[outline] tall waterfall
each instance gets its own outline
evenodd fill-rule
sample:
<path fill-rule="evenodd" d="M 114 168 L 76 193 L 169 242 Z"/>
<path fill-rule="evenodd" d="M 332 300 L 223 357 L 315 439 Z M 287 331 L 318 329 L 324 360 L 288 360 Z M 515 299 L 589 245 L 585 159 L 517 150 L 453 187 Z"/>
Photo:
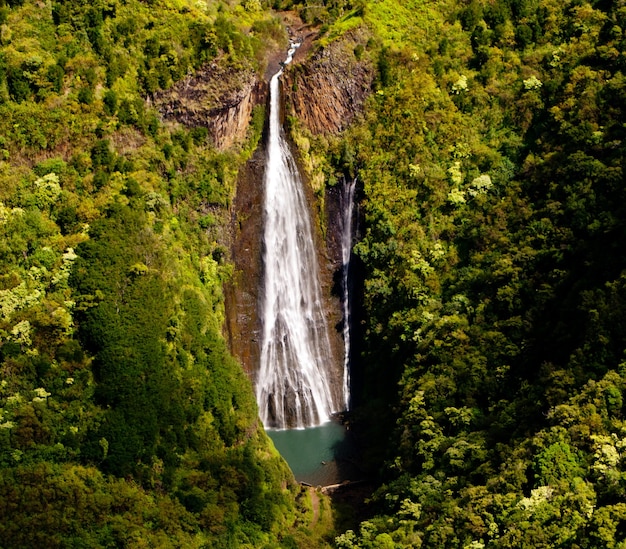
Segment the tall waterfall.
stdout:
<path fill-rule="evenodd" d="M 343 336 L 344 342 L 343 396 L 345 410 L 350 409 L 350 370 L 351 348 L 351 296 L 349 280 L 350 262 L 352 250 L 352 241 L 354 234 L 353 222 L 354 214 L 354 197 L 357 179 L 345 180 L 341 195 L 340 204 L 342 217 L 341 222 L 341 241 L 342 263 L 341 271 L 342 277 Z"/>
<path fill-rule="evenodd" d="M 256 394 L 261 419 L 266 428 L 302 428 L 326 422 L 337 409 L 329 385 L 329 369 L 333 363 L 327 324 L 324 315 L 322 296 L 318 275 L 318 267 L 308 207 L 299 171 L 284 135 L 280 119 L 280 69 L 270 80 L 270 110 L 265 182 L 264 273 L 264 293 L 261 314 L 263 327 L 259 373 L 256 384 Z M 285 64 L 290 63 L 297 46 L 291 47 Z"/>

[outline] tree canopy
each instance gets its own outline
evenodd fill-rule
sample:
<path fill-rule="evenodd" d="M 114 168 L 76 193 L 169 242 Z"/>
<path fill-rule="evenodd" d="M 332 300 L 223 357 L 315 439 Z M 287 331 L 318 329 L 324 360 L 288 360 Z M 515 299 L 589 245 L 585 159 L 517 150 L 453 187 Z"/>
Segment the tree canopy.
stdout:
<path fill-rule="evenodd" d="M 356 172 L 363 189 L 363 237 L 355 249 L 364 269 L 364 352 L 359 362 L 364 378 L 357 415 L 374 424 L 371 430 L 372 463 L 388 463 L 375 496 L 375 517 L 336 539 L 338 547 L 622 547 L 623 496 L 622 473 L 624 358 L 624 193 L 623 8 L 613 2 L 489 2 L 367 2 L 361 13 L 362 23 L 372 30 L 371 52 L 378 56 L 379 76 L 362 121 L 328 147 L 352 151 L 349 165 L 335 151 L 326 169 L 336 178 Z"/>

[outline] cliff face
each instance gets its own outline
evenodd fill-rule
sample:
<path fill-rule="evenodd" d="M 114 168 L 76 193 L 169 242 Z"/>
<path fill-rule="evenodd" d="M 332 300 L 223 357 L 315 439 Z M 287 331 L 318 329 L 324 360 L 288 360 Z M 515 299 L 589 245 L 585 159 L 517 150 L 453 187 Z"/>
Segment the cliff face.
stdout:
<path fill-rule="evenodd" d="M 339 132 L 348 126 L 356 114 L 360 112 L 370 91 L 375 70 L 371 62 L 360 58 L 368 37 L 364 31 L 356 30 L 309 55 L 316 32 L 312 29 L 287 19 L 293 38 L 303 41 L 303 45 L 283 78 L 287 112 L 299 119 L 302 124 L 314 134 Z M 267 101 L 267 81 L 263 80 L 251 69 L 236 69 L 214 62 L 208 63 L 195 73 L 178 82 L 168 90 L 156 94 L 152 101 L 165 121 L 176 121 L 188 127 L 206 127 L 217 150 L 224 150 L 245 139 L 253 108 Z M 269 57 L 266 80 L 278 69 L 278 60 L 285 56 L 283 52 Z"/>
<path fill-rule="evenodd" d="M 262 337 L 262 322 L 259 314 L 263 299 L 263 238 L 264 216 L 264 185 L 266 150 L 263 142 L 239 175 L 231 220 L 231 257 L 235 265 L 235 273 L 232 281 L 225 289 L 226 305 L 226 329 L 232 352 L 238 359 L 251 380 L 255 383 L 260 361 L 260 349 Z M 335 367 L 328 370 L 333 389 L 339 391 L 342 385 L 343 365 L 342 311 L 338 284 L 342 262 L 340 245 L 339 198 L 336 192 L 331 192 L 326 199 L 326 225 L 330 228 L 326 238 L 321 234 L 319 212 L 312 189 L 303 174 L 313 229 L 323 297 L 325 314 L 329 329 L 331 353 L 335 359 Z"/>
<path fill-rule="evenodd" d="M 289 112 L 314 134 L 337 133 L 349 126 L 355 115 L 361 111 L 365 100 L 370 93 L 375 71 L 373 64 L 363 56 L 367 36 L 364 31 L 357 30 L 332 43 L 325 48 L 317 50 L 310 58 L 303 61 L 296 59 L 293 65 L 285 75 L 285 90 Z"/>
<path fill-rule="evenodd" d="M 164 119 L 178 122 L 190 127 L 206 127 L 217 150 L 223 150 L 245 139 L 253 107 L 266 101 L 267 84 L 259 79 L 253 70 L 225 68 L 215 63 L 206 65 L 198 71 L 179 82 L 166 91 L 158 94 L 154 99 L 154 103 Z"/>
<path fill-rule="evenodd" d="M 226 308 L 226 327 L 232 353 L 236 356 L 252 381 L 256 382 L 256 374 L 260 363 L 261 325 L 259 310 L 262 299 L 263 242 L 264 202 L 265 146 L 261 143 L 238 177 L 237 192 L 233 206 L 231 221 L 231 258 L 235 265 L 235 272 L 232 282 L 225 287 Z"/>

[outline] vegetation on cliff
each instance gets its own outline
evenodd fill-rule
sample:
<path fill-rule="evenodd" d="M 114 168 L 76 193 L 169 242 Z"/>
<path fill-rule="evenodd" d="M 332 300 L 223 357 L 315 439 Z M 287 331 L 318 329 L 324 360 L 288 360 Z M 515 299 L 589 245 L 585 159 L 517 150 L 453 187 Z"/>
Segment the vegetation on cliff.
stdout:
<path fill-rule="evenodd" d="M 371 427 L 372 463 L 388 463 L 375 498 L 375 517 L 336 539 L 338 547 L 623 547 L 626 427 L 623 398 L 626 386 L 624 277 L 626 273 L 624 191 L 624 34 L 626 11 L 620 2 L 510 0 L 426 3 L 384 0 L 360 5 L 358 16 L 374 35 L 368 46 L 377 57 L 378 77 L 362 120 L 330 146 L 335 177 L 357 175 L 363 187 L 364 235 L 355 250 L 364 267 L 364 353 L 360 360 L 364 381 L 357 411 Z"/>
<path fill-rule="evenodd" d="M 218 66 L 222 75 L 264 71 L 265 47 L 276 38 L 277 21 L 257 2 L 227 3 L 174 0 L 138 1 L 40 2 L 0 1 L 0 547 L 258 547 L 322 545 L 307 528 L 312 512 L 282 459 L 278 456 L 260 426 L 250 383 L 229 353 L 222 336 L 224 313 L 222 286 L 231 274 L 224 231 L 237 171 L 257 144 L 263 125 L 263 110 L 255 111 L 247 140 L 225 152 L 216 151 L 206 128 L 162 122 L 150 99 L 205 65 Z M 227 77 L 212 85 L 228 89 Z"/>
<path fill-rule="evenodd" d="M 620 2 L 529 0 L 297 2 L 276 0 L 273 9 L 296 8 L 304 20 L 321 24 L 322 45 L 352 56 L 343 66 L 377 67 L 364 111 L 341 136 L 309 134 L 292 121 L 316 182 L 358 176 L 363 198 L 363 237 L 356 248 L 364 273 L 360 392 L 355 395 L 355 420 L 369 424 L 370 466 L 385 463 L 369 520 L 337 537 L 337 547 L 546 547 L 623 548 L 626 433 L 623 396 L 626 389 L 624 153 L 626 7 Z M 222 285 L 231 274 L 223 228 L 237 172 L 259 139 L 264 118 L 257 108 L 247 141 L 225 152 L 217 152 L 205 127 L 162 122 L 153 101 L 169 93 L 179 99 L 183 79 L 216 64 L 217 74 L 263 72 L 265 44 L 281 37 L 263 2 L 101 0 L 96 2 L 0 0 L 0 545 L 8 547 L 140 547 L 321 547 L 325 540 L 309 531 L 304 512 L 316 515 L 263 434 L 248 381 L 228 353 L 221 335 L 224 311 Z M 218 102 L 224 90 L 208 86 L 209 96 Z"/>

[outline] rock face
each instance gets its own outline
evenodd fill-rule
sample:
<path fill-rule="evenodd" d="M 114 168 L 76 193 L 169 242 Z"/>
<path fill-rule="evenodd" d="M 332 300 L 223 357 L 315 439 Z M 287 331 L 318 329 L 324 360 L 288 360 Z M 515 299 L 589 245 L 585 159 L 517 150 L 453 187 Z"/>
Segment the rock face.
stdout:
<path fill-rule="evenodd" d="M 260 364 L 261 326 L 259 315 L 259 309 L 261 302 L 262 280 L 264 201 L 265 146 L 262 142 L 239 175 L 235 200 L 233 206 L 231 221 L 232 243 L 231 248 L 232 259 L 235 265 L 235 272 L 232 282 L 225 287 L 226 309 L 226 328 L 231 351 L 238 359 L 251 380 L 256 382 L 256 373 Z"/>
<path fill-rule="evenodd" d="M 235 265 L 235 272 L 232 282 L 226 287 L 226 328 L 231 351 L 238 359 L 251 380 L 255 383 L 260 361 L 260 352 L 262 328 L 259 312 L 263 301 L 263 265 L 264 183 L 266 153 L 265 144 L 262 143 L 239 175 L 231 222 L 232 243 L 231 248 L 232 259 Z M 341 252 L 338 242 L 339 235 L 331 234 L 338 229 L 337 193 L 330 194 L 326 202 L 329 230 L 325 239 L 321 233 L 319 219 L 315 217 L 320 210 L 314 206 L 315 196 L 305 179 L 305 191 L 311 214 L 323 297 L 325 314 L 329 329 L 331 352 L 337 363 L 328 373 L 333 390 L 341 391 L 343 358 L 342 315 L 338 278 L 341 267 Z"/>
<path fill-rule="evenodd" d="M 375 71 L 371 61 L 356 59 L 364 49 L 367 36 L 363 31 L 354 31 L 324 48 L 316 51 L 311 58 L 303 62 L 296 62 L 285 75 L 285 87 L 288 109 L 302 124 L 314 134 L 337 133 L 345 129 L 362 109 L 364 101 L 370 93 Z"/>
<path fill-rule="evenodd" d="M 154 99 L 154 103 L 164 119 L 181 123 L 189 127 L 206 127 L 217 150 L 223 150 L 245 139 L 253 107 L 265 102 L 267 94 L 267 84 L 259 79 L 254 71 L 241 69 L 227 69 L 214 62 L 204 66 L 200 70 L 177 83 L 168 90 L 157 94 Z"/>

